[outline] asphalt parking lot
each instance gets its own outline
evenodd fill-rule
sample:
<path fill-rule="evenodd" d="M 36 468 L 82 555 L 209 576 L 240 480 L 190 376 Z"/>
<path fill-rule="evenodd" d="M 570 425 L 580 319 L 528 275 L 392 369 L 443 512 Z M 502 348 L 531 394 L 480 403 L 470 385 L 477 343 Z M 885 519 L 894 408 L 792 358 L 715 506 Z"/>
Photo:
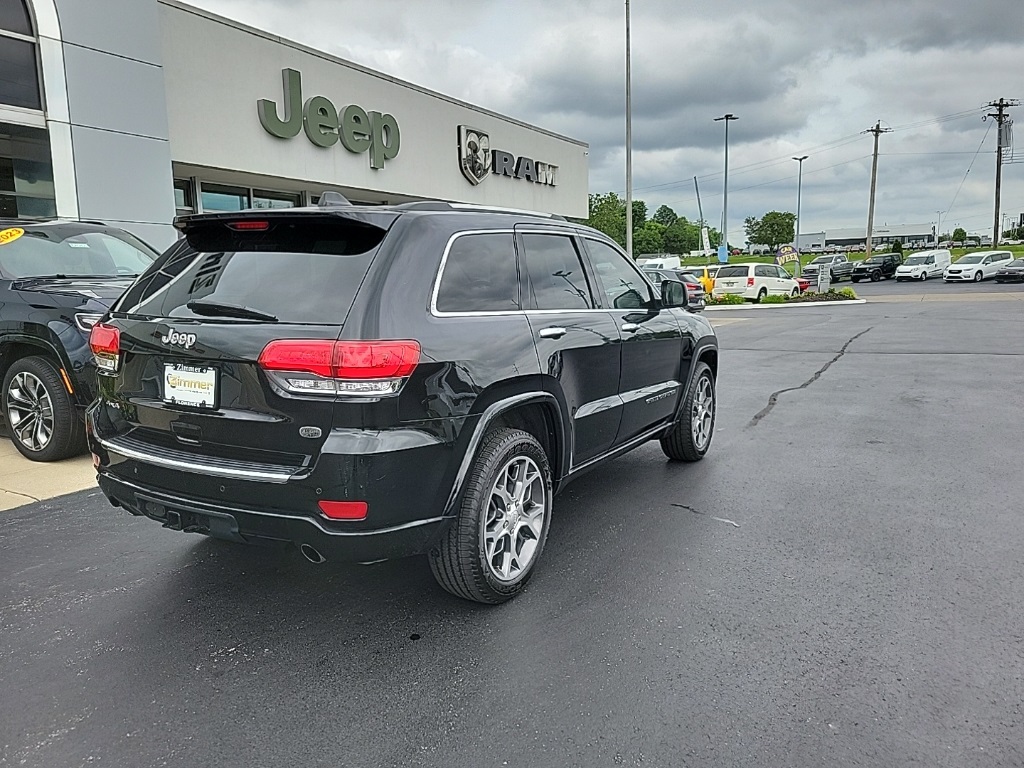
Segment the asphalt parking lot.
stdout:
<path fill-rule="evenodd" d="M 253 550 L 168 531 L 109 507 L 93 490 L 0 513 L 4 555 L 0 568 L 0 766 L 164 765 L 513 766 L 1019 766 L 1024 764 L 1022 569 L 1024 475 L 1019 471 L 1024 399 L 1020 390 L 1024 337 L 1021 288 L 884 282 L 854 286 L 874 303 L 854 306 L 713 313 L 723 347 L 718 428 L 710 456 L 698 465 L 670 465 L 652 443 L 575 482 L 558 500 L 545 557 L 529 590 L 513 603 L 493 609 L 456 601 L 435 586 L 423 562 L 313 566 L 293 552 Z"/>

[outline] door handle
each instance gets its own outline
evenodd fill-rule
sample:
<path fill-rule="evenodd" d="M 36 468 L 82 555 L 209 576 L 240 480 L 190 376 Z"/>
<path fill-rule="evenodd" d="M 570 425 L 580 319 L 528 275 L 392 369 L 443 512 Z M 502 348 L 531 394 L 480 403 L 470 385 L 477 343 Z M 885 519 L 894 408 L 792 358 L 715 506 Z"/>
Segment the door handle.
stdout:
<path fill-rule="evenodd" d="M 567 332 L 566 328 L 560 327 L 549 327 L 540 330 L 538 335 L 542 338 L 554 339 L 558 339 L 565 335 Z"/>
<path fill-rule="evenodd" d="M 635 333 L 640 329 L 640 325 L 633 323 L 623 323 L 621 326 L 621 330 L 628 333 Z"/>

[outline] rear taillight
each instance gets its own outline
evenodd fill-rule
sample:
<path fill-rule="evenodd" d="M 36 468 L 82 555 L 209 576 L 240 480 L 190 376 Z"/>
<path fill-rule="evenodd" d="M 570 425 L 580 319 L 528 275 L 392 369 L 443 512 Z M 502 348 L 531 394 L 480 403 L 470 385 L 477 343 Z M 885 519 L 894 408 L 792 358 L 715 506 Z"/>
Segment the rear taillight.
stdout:
<path fill-rule="evenodd" d="M 120 359 L 120 329 L 97 322 L 92 328 L 90 334 L 90 347 L 99 373 L 114 374 L 118 371 Z"/>
<path fill-rule="evenodd" d="M 368 503 L 360 501 L 332 501 L 322 500 L 317 503 L 324 517 L 334 520 L 362 520 L 366 519 L 368 512 Z"/>
<path fill-rule="evenodd" d="M 420 354 L 420 343 L 410 340 L 384 341 L 347 341 L 278 340 L 268 343 L 259 357 L 259 364 L 281 388 L 293 393 L 365 397 L 375 397 L 396 394 L 418 365 Z"/>
<path fill-rule="evenodd" d="M 754 286 L 755 282 L 754 278 L 752 277 L 748 277 L 747 280 L 747 286 L 750 287 Z"/>

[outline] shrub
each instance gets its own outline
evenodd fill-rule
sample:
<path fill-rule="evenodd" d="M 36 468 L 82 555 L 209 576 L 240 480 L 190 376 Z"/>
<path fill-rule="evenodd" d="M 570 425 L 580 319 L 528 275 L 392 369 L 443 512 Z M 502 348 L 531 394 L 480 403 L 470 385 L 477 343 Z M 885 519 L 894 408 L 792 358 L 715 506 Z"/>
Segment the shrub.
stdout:
<path fill-rule="evenodd" d="M 768 295 L 761 300 L 761 304 L 782 304 L 787 303 L 790 297 L 783 295 Z"/>
<path fill-rule="evenodd" d="M 849 288 L 844 288 L 837 290 L 833 289 L 823 293 L 817 293 L 807 292 L 798 297 L 791 298 L 788 303 L 802 303 L 819 301 L 830 302 L 855 300 L 857 297 L 853 290 Z"/>
<path fill-rule="evenodd" d="M 706 299 L 706 304 L 710 306 L 719 305 L 738 305 L 742 304 L 746 301 L 742 296 L 734 294 L 724 294 L 719 296 L 708 296 Z"/>

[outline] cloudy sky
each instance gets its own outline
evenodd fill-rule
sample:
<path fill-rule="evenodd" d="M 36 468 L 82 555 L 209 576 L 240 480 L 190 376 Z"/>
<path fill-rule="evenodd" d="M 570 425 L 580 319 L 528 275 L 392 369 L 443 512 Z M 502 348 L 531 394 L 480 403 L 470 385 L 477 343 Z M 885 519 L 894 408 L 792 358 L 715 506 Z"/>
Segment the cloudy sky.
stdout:
<path fill-rule="evenodd" d="M 894 131 L 882 136 L 876 215 L 878 224 L 934 222 L 941 210 L 944 231 L 960 225 L 970 232 L 992 233 L 996 133 L 993 120 L 983 121 L 984 104 L 998 98 L 1024 98 L 1024 48 L 1019 0 L 697 0 L 633 0 L 634 192 L 653 209 L 664 203 L 692 219 L 698 218 L 692 178 L 698 175 L 706 219 L 718 224 L 722 206 L 723 124 L 712 119 L 730 111 L 741 118 L 730 125 L 729 238 L 742 242 L 742 218 L 772 210 L 796 210 L 797 164 L 790 157 L 805 154 L 802 232 L 866 224 L 872 138 L 863 132 L 879 120 Z M 444 93 L 590 143 L 590 191 L 624 191 L 624 3 L 617 0 L 192 0 L 193 4 Z M 1003 214 L 1024 213 L 1024 162 L 1004 167 Z M 1017 156 L 1024 160 L 1024 126 L 1018 133 Z M 1010 112 L 1024 121 L 1024 106 Z"/>

